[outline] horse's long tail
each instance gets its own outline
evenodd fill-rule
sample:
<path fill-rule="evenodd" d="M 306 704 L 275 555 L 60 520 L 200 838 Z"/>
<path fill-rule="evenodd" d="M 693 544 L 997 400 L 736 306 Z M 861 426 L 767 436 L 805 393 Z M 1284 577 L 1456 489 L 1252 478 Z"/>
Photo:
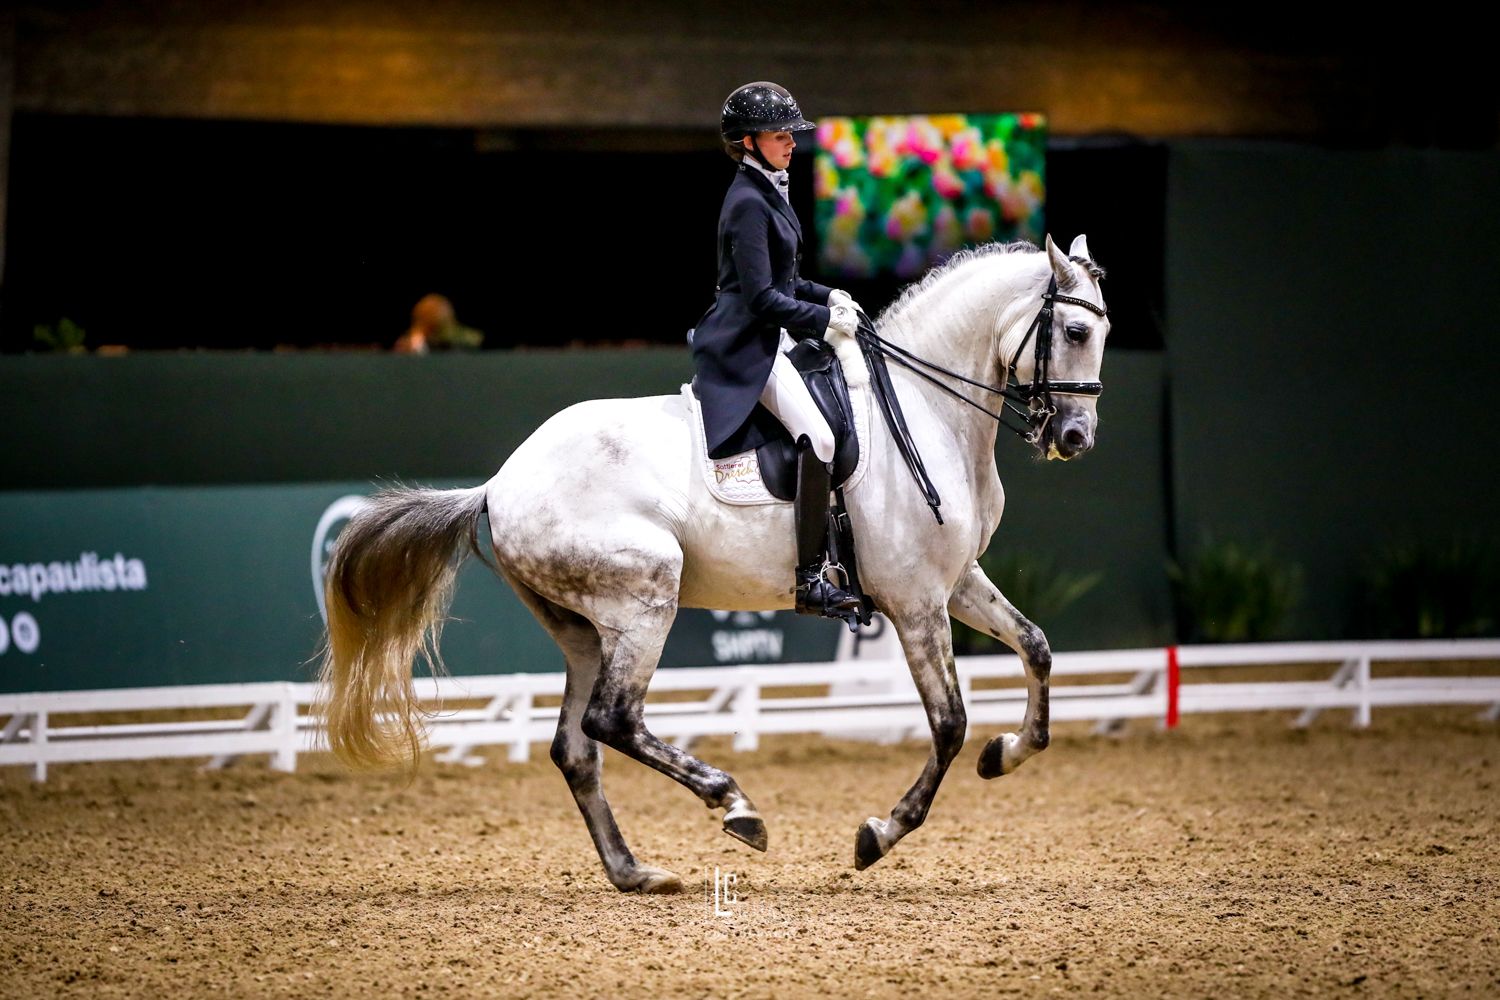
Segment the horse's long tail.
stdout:
<path fill-rule="evenodd" d="M 400 487 L 382 490 L 346 526 L 337 539 L 326 578 L 327 638 L 321 669 L 318 705 L 331 751 L 346 765 L 360 769 L 401 764 L 414 768 L 422 748 L 424 729 L 411 672 L 415 658 L 423 658 L 435 676 L 443 669 L 438 644 L 459 567 L 469 550 L 481 557 L 477 528 L 486 508 L 485 486 L 449 491 Z"/>

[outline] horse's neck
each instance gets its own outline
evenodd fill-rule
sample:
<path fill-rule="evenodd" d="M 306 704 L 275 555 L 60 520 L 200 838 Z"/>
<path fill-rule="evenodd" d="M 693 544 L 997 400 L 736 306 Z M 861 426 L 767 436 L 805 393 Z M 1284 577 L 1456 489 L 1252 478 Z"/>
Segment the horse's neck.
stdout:
<path fill-rule="evenodd" d="M 1018 322 L 1036 306 L 1049 269 L 1046 254 L 995 254 L 976 258 L 899 305 L 883 318 L 881 334 L 918 356 L 977 381 L 996 384 L 1003 380 L 1004 366 L 1025 334 L 1026 324 Z"/>
<path fill-rule="evenodd" d="M 1006 379 L 1005 364 L 1025 334 L 1023 317 L 1032 305 L 1040 281 L 1038 264 L 1046 267 L 1046 254 L 1016 255 L 1012 257 L 980 258 L 944 277 L 883 319 L 880 334 L 920 358 L 976 381 L 1002 388 Z M 949 427 L 976 461 L 993 460 L 997 423 L 990 417 L 899 366 L 891 366 L 893 378 L 904 377 L 934 418 Z M 1001 396 L 935 373 L 933 377 L 998 414 L 1005 403 Z"/>

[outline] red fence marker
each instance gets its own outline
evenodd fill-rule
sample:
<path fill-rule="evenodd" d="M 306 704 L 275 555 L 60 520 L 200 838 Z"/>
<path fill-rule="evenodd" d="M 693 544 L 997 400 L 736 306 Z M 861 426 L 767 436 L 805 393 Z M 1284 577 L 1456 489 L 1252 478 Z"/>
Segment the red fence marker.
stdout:
<path fill-rule="evenodd" d="M 1177 726 L 1179 719 L 1179 692 L 1180 672 L 1178 654 L 1178 648 L 1174 645 L 1166 647 L 1167 661 L 1167 702 L 1165 720 L 1165 728 L 1174 730 Z"/>

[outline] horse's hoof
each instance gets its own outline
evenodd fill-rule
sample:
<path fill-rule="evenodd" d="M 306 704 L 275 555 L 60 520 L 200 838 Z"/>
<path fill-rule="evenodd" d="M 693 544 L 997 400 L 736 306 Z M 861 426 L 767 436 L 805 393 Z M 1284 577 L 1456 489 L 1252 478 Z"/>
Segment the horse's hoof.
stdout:
<path fill-rule="evenodd" d="M 883 857 L 887 850 L 881 844 L 879 833 L 884 824 L 879 818 L 871 817 L 860 826 L 856 834 L 855 869 L 861 872 Z"/>
<path fill-rule="evenodd" d="M 1019 741 L 1015 734 L 1007 733 L 992 739 L 986 744 L 978 759 L 977 768 L 980 778 L 991 779 L 1010 773 L 1015 768 L 1007 760 L 1007 750 L 1012 751 Z"/>
<path fill-rule="evenodd" d="M 637 892 L 643 894 L 675 894 L 683 891 L 682 882 L 678 875 L 668 870 L 647 866 L 639 866 L 629 879 L 618 886 L 622 892 Z"/>
<path fill-rule="evenodd" d="M 765 824 L 757 815 L 742 815 L 725 819 L 723 826 L 725 832 L 758 851 L 765 852 L 768 846 L 768 839 Z"/>

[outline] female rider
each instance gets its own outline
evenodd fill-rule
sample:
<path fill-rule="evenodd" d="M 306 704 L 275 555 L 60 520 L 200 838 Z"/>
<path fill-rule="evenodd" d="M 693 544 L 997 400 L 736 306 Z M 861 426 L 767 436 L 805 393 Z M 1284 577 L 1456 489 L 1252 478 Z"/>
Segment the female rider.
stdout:
<path fill-rule="evenodd" d="M 813 128 L 790 93 L 772 82 L 755 82 L 736 89 L 724 103 L 720 125 L 726 152 L 740 167 L 724 199 L 718 226 L 718 279 L 716 301 L 692 333 L 692 348 L 709 454 L 716 459 L 755 448 L 777 435 L 771 417 L 786 427 L 799 447 L 795 517 L 797 542 L 796 611 L 848 619 L 860 609 L 860 600 L 825 578 L 831 465 L 836 450 L 833 435 L 795 368 L 779 348 L 786 327 L 820 337 L 829 330 L 855 334 L 858 307 L 846 292 L 800 278 L 801 226 L 789 203 L 787 170 L 795 144 L 793 133 Z"/>

